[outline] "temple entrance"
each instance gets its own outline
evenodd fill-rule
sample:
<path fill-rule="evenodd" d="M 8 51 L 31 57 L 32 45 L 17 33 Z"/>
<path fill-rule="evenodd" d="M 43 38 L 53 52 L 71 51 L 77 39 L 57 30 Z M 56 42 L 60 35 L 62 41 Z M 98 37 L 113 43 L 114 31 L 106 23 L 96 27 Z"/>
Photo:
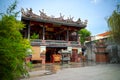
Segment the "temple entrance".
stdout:
<path fill-rule="evenodd" d="M 61 55 L 57 52 L 62 49 L 67 49 L 67 47 L 47 47 L 46 50 L 46 63 L 54 63 L 55 61 L 57 62 L 58 61 L 59 63 L 59 58 L 58 60 L 59 57 L 58 56 L 59 56 Z M 56 56 L 57 57 L 58 57 L 57 59 L 56 61 L 55 59 L 54 57 Z"/>
<path fill-rule="evenodd" d="M 76 49 L 72 49 L 72 60 L 70 61 L 75 62 L 79 61 L 78 60 L 78 50 Z"/>

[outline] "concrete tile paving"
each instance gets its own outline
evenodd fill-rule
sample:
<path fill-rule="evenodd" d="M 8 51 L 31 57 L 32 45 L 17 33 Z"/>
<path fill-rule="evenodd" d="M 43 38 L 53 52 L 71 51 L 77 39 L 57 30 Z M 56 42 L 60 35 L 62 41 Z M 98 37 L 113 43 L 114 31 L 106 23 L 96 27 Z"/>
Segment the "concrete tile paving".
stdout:
<path fill-rule="evenodd" d="M 90 66 L 81 67 L 71 68 L 67 68 L 58 70 L 56 73 L 52 74 L 48 75 L 50 74 L 48 74 L 44 76 L 40 76 L 36 74 L 40 74 L 43 73 L 43 74 L 51 72 L 50 73 L 52 72 L 48 70 L 46 70 L 34 71 L 30 72 L 31 76 L 36 75 L 38 76 L 31 77 L 26 79 L 20 79 L 23 80 L 120 80 L 120 64 L 96 64 L 98 65 Z"/>

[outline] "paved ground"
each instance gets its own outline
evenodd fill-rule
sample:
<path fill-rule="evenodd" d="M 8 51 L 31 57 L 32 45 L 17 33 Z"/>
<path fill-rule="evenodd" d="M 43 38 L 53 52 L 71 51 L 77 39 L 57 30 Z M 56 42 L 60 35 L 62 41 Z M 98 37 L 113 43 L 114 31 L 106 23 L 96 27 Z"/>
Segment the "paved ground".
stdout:
<path fill-rule="evenodd" d="M 68 66 L 70 65 L 67 65 L 62 66 L 62 69 L 59 64 L 59 66 L 57 65 L 58 66 L 53 68 L 55 68 L 53 71 L 51 67 L 51 69 L 47 69 L 45 68 L 46 66 L 43 67 L 43 69 L 39 70 L 39 69 L 31 71 L 30 74 L 30 78 L 24 79 L 20 79 L 23 80 L 120 80 L 120 64 L 95 64 L 91 65 L 87 63 L 83 64 L 85 65 L 83 66 L 82 67 L 83 63 L 78 63 L 80 64 L 71 64 L 75 66 L 76 65 L 78 66 L 76 67 L 69 67 L 72 65 Z M 48 65 L 46 65 L 50 67 L 51 66 L 55 66 L 55 63 L 54 65 L 52 64 Z M 64 67 L 67 66 L 67 68 Z"/>

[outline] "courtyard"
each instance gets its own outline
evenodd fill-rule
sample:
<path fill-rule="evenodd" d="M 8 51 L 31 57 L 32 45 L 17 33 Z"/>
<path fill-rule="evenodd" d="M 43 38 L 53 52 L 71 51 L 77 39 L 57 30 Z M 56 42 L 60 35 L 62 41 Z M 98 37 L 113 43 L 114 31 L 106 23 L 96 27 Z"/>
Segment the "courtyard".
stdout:
<path fill-rule="evenodd" d="M 44 65 L 39 64 L 35 64 L 31 70 L 29 71 L 30 77 L 28 78 L 29 77 L 21 79 L 22 80 L 120 80 L 120 75 L 119 77 L 120 71 L 120 64 L 108 64 L 110 63 L 104 64 L 97 64 L 94 62 L 89 61 L 87 62 L 82 62 L 76 63 L 64 64 L 54 63 L 54 64 L 52 63 Z"/>

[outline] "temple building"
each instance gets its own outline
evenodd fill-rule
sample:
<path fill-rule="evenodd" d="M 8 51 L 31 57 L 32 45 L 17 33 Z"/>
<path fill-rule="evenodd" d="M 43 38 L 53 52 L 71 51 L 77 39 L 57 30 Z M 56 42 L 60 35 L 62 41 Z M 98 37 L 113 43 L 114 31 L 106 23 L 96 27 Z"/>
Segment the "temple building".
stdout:
<path fill-rule="evenodd" d="M 77 21 L 73 21 L 73 17 L 68 17 L 68 19 L 64 19 L 64 14 L 63 16 L 60 12 L 60 17 L 56 18 L 53 16 L 49 16 L 43 11 L 45 10 L 39 11 L 40 15 L 35 14 L 33 13 L 31 8 L 26 10 L 26 12 L 22 7 L 21 11 L 22 15 L 21 17 L 21 21 L 25 24 L 25 27 L 21 32 L 24 38 L 28 38 L 30 40 L 33 52 L 31 61 L 32 60 L 40 60 L 44 65 L 47 62 L 53 62 L 54 58 L 53 60 L 52 56 L 54 54 L 58 55 L 57 54 L 61 55 L 58 52 L 61 50 L 66 50 L 70 52 L 72 56 L 72 53 L 77 54 L 81 51 L 81 45 L 79 41 L 80 36 L 78 35 L 78 31 L 86 27 L 87 25 L 87 20 L 84 21 L 84 22 L 80 20 L 80 17 Z M 70 60 L 71 58 L 71 61 L 75 61 L 73 55 L 73 60 L 71 56 Z"/>

